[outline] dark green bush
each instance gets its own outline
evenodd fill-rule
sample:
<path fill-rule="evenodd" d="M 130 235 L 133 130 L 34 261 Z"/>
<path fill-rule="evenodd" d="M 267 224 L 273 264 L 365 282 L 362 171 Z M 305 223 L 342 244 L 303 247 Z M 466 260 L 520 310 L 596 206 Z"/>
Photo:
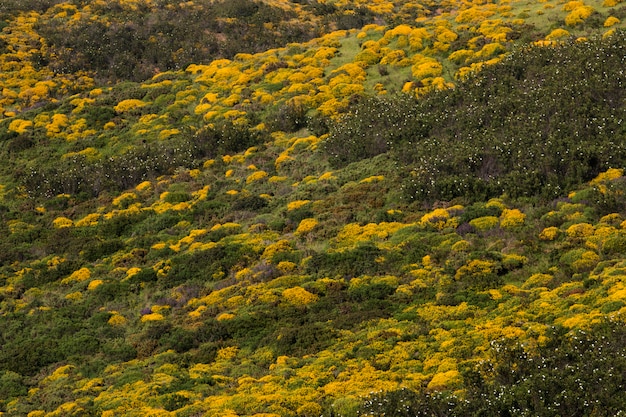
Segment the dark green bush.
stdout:
<path fill-rule="evenodd" d="M 15 397 L 23 396 L 27 394 L 28 388 L 23 377 L 19 374 L 11 371 L 4 371 L 0 373 L 0 392 L 2 392 L 2 400 L 8 400 Z M 0 401 L 0 406 L 2 404 Z"/>
<path fill-rule="evenodd" d="M 339 122 L 331 125 L 329 138 L 324 141 L 321 148 L 329 157 L 332 164 L 337 167 L 375 156 L 388 151 L 393 142 L 404 142 L 417 133 L 415 120 L 417 116 L 416 111 L 416 101 L 406 96 L 381 97 L 378 96 L 362 100 Z"/>
<path fill-rule="evenodd" d="M 124 242 L 120 239 L 110 239 L 105 241 L 89 242 L 85 242 L 84 248 L 82 254 L 85 260 L 92 262 L 110 255 L 118 251 L 123 249 L 125 246 Z"/>
<path fill-rule="evenodd" d="M 241 210 L 256 211 L 265 208 L 268 204 L 267 200 L 259 196 L 255 195 L 247 195 L 238 198 L 231 206 L 233 210 Z"/>
<path fill-rule="evenodd" d="M 259 256 L 252 247 L 246 245 L 236 244 L 220 245 L 207 250 L 195 252 L 191 254 L 184 254 L 176 256 L 172 258 L 172 266 L 166 277 L 158 278 L 158 285 L 162 288 L 171 288 L 186 282 L 204 282 L 218 280 L 227 277 L 231 270 L 236 265 L 244 267 Z"/>
<path fill-rule="evenodd" d="M 307 126 L 307 109 L 300 104 L 292 102 L 288 102 L 281 105 L 272 112 L 266 117 L 266 125 L 270 131 L 274 131 L 295 132 Z"/>
<path fill-rule="evenodd" d="M 376 260 L 384 253 L 372 242 L 364 242 L 358 244 L 354 249 L 337 252 L 323 252 L 313 255 L 306 265 L 306 272 L 312 274 L 316 274 L 320 276 L 341 276 L 349 279 L 355 277 L 368 274 L 374 275 L 384 270 L 384 266 Z"/>

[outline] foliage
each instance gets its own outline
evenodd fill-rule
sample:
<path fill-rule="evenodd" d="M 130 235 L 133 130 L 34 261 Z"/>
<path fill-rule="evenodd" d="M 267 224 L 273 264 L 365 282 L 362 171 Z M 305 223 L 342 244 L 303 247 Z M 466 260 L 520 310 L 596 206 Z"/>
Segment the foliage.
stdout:
<path fill-rule="evenodd" d="M 552 198 L 571 187 L 588 180 L 625 158 L 623 146 L 614 140 L 623 130 L 624 109 L 619 91 L 623 91 L 623 76 L 617 68 L 622 67 L 624 33 L 620 32 L 612 37 L 582 42 L 567 42 L 549 47 L 528 47 L 517 50 L 500 63 L 490 66 L 458 85 L 454 90 L 435 93 L 418 101 L 379 99 L 365 101 L 357 106 L 349 116 L 334 127 L 324 149 L 335 162 L 344 164 L 373 156 L 392 148 L 407 179 L 404 187 L 409 198 L 420 200 L 449 200 L 460 196 L 479 200 L 505 193 L 513 197 L 532 196 Z M 580 76 L 580 64 L 585 62 L 584 77 Z M 568 79 L 566 87 L 558 83 Z M 599 55 L 607 58 L 601 60 L 594 59 Z"/>
<path fill-rule="evenodd" d="M 623 409 L 626 218 L 623 139 L 623 11 L 616 3 L 505 2 L 307 1 L 85 1 L 1 2 L 0 13 L 0 307 L 0 414 L 8 416 L 112 415 L 303 416 L 338 415 L 613 415 Z"/>
<path fill-rule="evenodd" d="M 463 374 L 468 389 L 462 397 L 452 393 L 421 393 L 405 390 L 374 394 L 364 403 L 359 415 L 427 416 L 444 414 L 450 416 L 475 415 L 479 414 L 553 416 L 568 413 L 584 415 L 595 413 L 610 415 L 620 412 L 624 405 L 621 393 L 624 386 L 624 324 L 603 322 L 588 331 L 580 331 L 568 334 L 562 329 L 554 328 L 541 345 L 530 352 L 518 343 L 507 340 L 493 341 L 491 348 L 493 360 L 466 369 Z"/>

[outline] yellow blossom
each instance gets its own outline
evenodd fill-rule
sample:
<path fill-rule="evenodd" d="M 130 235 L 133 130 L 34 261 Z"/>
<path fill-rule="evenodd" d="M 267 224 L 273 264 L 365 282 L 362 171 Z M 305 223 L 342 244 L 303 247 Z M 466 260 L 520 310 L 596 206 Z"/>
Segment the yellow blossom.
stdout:
<path fill-rule="evenodd" d="M 97 279 L 90 282 L 87 288 L 87 290 L 92 291 L 99 287 L 99 286 L 103 284 L 103 281 L 99 279 Z"/>
<path fill-rule="evenodd" d="M 114 110 L 118 113 L 123 113 L 142 107 L 146 105 L 146 103 L 140 100 L 136 99 L 129 99 L 119 102 L 114 108 Z"/>
<path fill-rule="evenodd" d="M 289 202 L 287 205 L 287 211 L 291 211 L 296 210 L 307 205 L 312 201 L 308 200 L 297 200 L 295 201 Z"/>
<path fill-rule="evenodd" d="M 164 320 L 164 316 L 162 314 L 158 313 L 148 313 L 150 314 L 143 315 L 141 318 L 141 322 L 161 321 Z"/>
<path fill-rule="evenodd" d="M 53 226 L 56 228 L 63 228 L 72 227 L 74 222 L 70 219 L 65 217 L 57 217 L 53 222 Z"/>
<path fill-rule="evenodd" d="M 301 221 L 296 230 L 295 233 L 301 235 L 307 234 L 313 230 L 318 224 L 317 220 L 313 218 L 306 218 Z"/>
<path fill-rule="evenodd" d="M 89 269 L 85 267 L 83 267 L 78 270 L 74 271 L 71 275 L 61 281 L 62 284 L 69 284 L 77 282 L 82 282 L 87 280 L 91 277 L 91 273 Z"/>
<path fill-rule="evenodd" d="M 257 171 L 256 171 L 248 176 L 246 179 L 246 184 L 250 184 L 250 183 L 259 181 L 267 177 L 268 176 L 267 172 L 261 170 Z"/>
<path fill-rule="evenodd" d="M 316 295 L 311 293 L 302 287 L 297 286 L 291 288 L 285 289 L 282 294 L 286 301 L 291 304 L 298 305 L 307 305 L 313 303 L 317 301 L 319 297 Z"/>
<path fill-rule="evenodd" d="M 540 239 L 543 240 L 547 241 L 554 240 L 558 235 L 560 231 L 557 227 L 552 226 L 543 229 L 539 236 Z"/>

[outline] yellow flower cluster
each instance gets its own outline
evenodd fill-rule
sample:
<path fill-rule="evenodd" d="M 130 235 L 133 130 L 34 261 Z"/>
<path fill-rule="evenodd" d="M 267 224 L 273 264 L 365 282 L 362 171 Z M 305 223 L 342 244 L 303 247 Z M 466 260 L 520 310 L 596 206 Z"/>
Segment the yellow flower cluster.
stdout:
<path fill-rule="evenodd" d="M 301 235 L 305 235 L 311 232 L 317 227 L 318 223 L 317 219 L 311 218 L 306 218 L 301 221 L 298 226 L 295 232 L 296 234 Z"/>
<path fill-rule="evenodd" d="M 311 293 L 302 287 L 297 286 L 291 288 L 285 289 L 282 293 L 283 297 L 288 303 L 296 305 L 307 305 L 313 303 L 317 301 L 319 297 L 316 295 Z"/>
<path fill-rule="evenodd" d="M 82 282 L 88 280 L 91 276 L 91 272 L 88 268 L 84 267 L 78 270 L 74 271 L 71 275 L 65 278 L 60 282 L 63 284 L 69 284 L 77 282 Z"/>

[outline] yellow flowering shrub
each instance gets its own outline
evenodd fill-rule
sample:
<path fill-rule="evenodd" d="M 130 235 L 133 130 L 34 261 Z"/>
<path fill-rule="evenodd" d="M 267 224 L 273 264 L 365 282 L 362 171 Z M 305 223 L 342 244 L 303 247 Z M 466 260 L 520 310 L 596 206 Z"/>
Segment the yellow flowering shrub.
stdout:
<path fill-rule="evenodd" d="M 601 173 L 592 180 L 589 184 L 596 185 L 605 182 L 617 179 L 623 176 L 625 170 L 615 168 L 611 168 L 606 171 Z"/>
<path fill-rule="evenodd" d="M 566 231 L 567 237 L 574 239 L 579 240 L 594 234 L 594 228 L 591 224 L 587 223 L 580 223 L 570 226 Z"/>
<path fill-rule="evenodd" d="M 296 210 L 307 205 L 311 203 L 311 201 L 309 200 L 298 200 L 290 202 L 287 205 L 287 211 L 291 211 Z"/>
<path fill-rule="evenodd" d="M 56 228 L 63 228 L 72 227 L 74 224 L 72 220 L 68 218 L 64 217 L 60 216 L 62 217 L 57 217 L 53 222 L 53 226 Z"/>
<path fill-rule="evenodd" d="M 141 100 L 137 99 L 127 99 L 118 103 L 114 108 L 114 110 L 118 113 L 123 113 L 142 107 L 146 105 L 146 103 Z"/>
<path fill-rule="evenodd" d="M 91 281 L 88 285 L 87 290 L 92 291 L 99 287 L 99 286 L 103 284 L 103 281 L 99 279 L 98 279 Z"/>
<path fill-rule="evenodd" d="M 277 268 L 282 274 L 288 274 L 294 272 L 297 267 L 298 266 L 294 263 L 289 261 L 282 261 L 278 263 Z"/>
<path fill-rule="evenodd" d="M 72 274 L 65 278 L 60 282 L 63 284 L 69 284 L 78 282 L 82 282 L 88 280 L 91 276 L 91 272 L 88 268 L 84 267 L 77 270 L 72 273 Z"/>
<path fill-rule="evenodd" d="M 560 232 L 560 230 L 556 227 L 552 226 L 550 227 L 544 228 L 539 235 L 539 239 L 546 241 L 550 241 L 556 239 Z"/>
<path fill-rule="evenodd" d="M 437 226 L 443 226 L 447 220 L 450 216 L 449 212 L 446 209 L 440 208 L 426 214 L 421 217 L 420 222 L 423 225 L 431 224 Z"/>
<path fill-rule="evenodd" d="M 425 62 L 419 62 L 412 66 L 412 74 L 415 79 L 420 80 L 425 78 L 436 77 L 440 76 L 442 74 L 443 68 L 442 64 L 435 60 L 428 60 Z"/>
<path fill-rule="evenodd" d="M 510 270 L 522 267 L 523 265 L 527 263 L 528 259 L 527 257 L 516 254 L 510 253 L 503 256 L 502 260 L 502 264 L 506 269 Z"/>
<path fill-rule="evenodd" d="M 319 297 L 316 295 L 299 286 L 286 289 L 282 292 L 283 297 L 288 303 L 296 305 L 307 305 L 313 303 L 317 301 Z"/>
<path fill-rule="evenodd" d="M 53 382 L 63 378 L 68 378 L 69 376 L 68 372 L 75 368 L 73 365 L 63 365 L 58 368 L 53 372 L 42 380 L 41 384 L 47 384 L 51 382 Z"/>
<path fill-rule="evenodd" d="M 467 251 L 471 246 L 470 242 L 466 240 L 462 239 L 454 243 L 451 247 L 452 250 L 458 252 Z"/>
<path fill-rule="evenodd" d="M 137 267 L 131 267 L 133 268 L 129 268 L 126 272 L 126 278 L 124 279 L 129 279 L 138 274 L 141 270 L 141 268 Z"/>
<path fill-rule="evenodd" d="M 360 183 L 368 183 L 379 182 L 384 180 L 384 176 L 382 175 L 374 175 L 376 176 L 371 176 L 363 179 L 358 182 Z"/>
<path fill-rule="evenodd" d="M 127 321 L 125 317 L 119 314 L 114 314 L 108 319 L 108 324 L 115 327 L 125 325 Z"/>
<path fill-rule="evenodd" d="M 195 310 L 188 313 L 188 316 L 195 319 L 202 317 L 203 312 L 207 310 L 207 307 L 204 305 L 199 305 Z"/>
<path fill-rule="evenodd" d="M 462 378 L 460 374 L 457 370 L 448 370 L 450 371 L 440 372 L 435 374 L 427 386 L 427 390 L 439 390 L 448 389 L 459 386 L 462 382 Z"/>
<path fill-rule="evenodd" d="M 163 140 L 176 135 L 180 134 L 180 130 L 175 128 L 171 128 L 173 129 L 164 129 L 160 131 L 159 135 L 159 139 Z"/>
<path fill-rule="evenodd" d="M 201 363 L 197 363 L 189 368 L 189 377 L 194 380 L 211 376 L 212 367 L 208 364 Z"/>
<path fill-rule="evenodd" d="M 216 318 L 217 321 L 227 321 L 232 319 L 236 316 L 234 314 L 230 313 L 220 313 Z"/>
<path fill-rule="evenodd" d="M 556 40 L 568 38 L 570 36 L 570 32 L 566 30 L 561 28 L 556 28 L 558 29 L 555 29 L 549 34 L 544 38 L 547 40 Z"/>
<path fill-rule="evenodd" d="M 240 349 L 236 346 L 227 346 L 229 347 L 225 347 L 218 350 L 216 359 L 219 360 L 228 360 L 232 359 L 236 357 L 239 350 Z"/>
<path fill-rule="evenodd" d="M 243 268 L 235 273 L 235 279 L 239 281 L 252 278 L 253 274 L 251 269 L 249 268 Z"/>
<path fill-rule="evenodd" d="M 572 268 L 577 272 L 583 272 L 592 270 L 597 264 L 600 260 L 599 255 L 592 251 L 585 251 L 582 255 L 580 259 L 575 260 L 572 264 Z"/>
<path fill-rule="evenodd" d="M 120 206 L 133 200 L 137 199 L 137 197 L 134 193 L 130 192 L 126 192 L 113 199 L 112 204 L 112 205 L 116 206 Z"/>
<path fill-rule="evenodd" d="M 526 289 L 538 287 L 546 287 L 550 282 L 553 278 L 553 276 L 548 274 L 537 273 L 532 275 L 522 284 L 522 289 Z"/>
<path fill-rule="evenodd" d="M 301 221 L 298 226 L 295 232 L 296 234 L 300 235 L 304 235 L 309 233 L 314 230 L 317 226 L 318 225 L 318 221 L 316 219 L 312 218 L 306 218 Z"/>
<path fill-rule="evenodd" d="M 337 234 L 336 243 L 338 247 L 347 247 L 352 246 L 360 242 L 371 241 L 378 241 L 387 239 L 394 233 L 406 225 L 398 222 L 382 222 L 380 223 L 372 223 L 362 226 L 356 223 L 352 223 L 345 225 L 341 231 Z"/>
<path fill-rule="evenodd" d="M 74 224 L 77 227 L 85 227 L 94 226 L 98 224 L 98 220 L 100 219 L 101 215 L 102 214 L 96 213 L 92 213 L 79 220 Z"/>
<path fill-rule="evenodd" d="M 14 119 L 9 125 L 7 130 L 15 132 L 21 134 L 25 133 L 27 130 L 33 127 L 33 122 L 29 120 L 18 119 Z"/>
<path fill-rule="evenodd" d="M 505 229 L 518 227 L 523 225 L 525 221 L 526 215 L 518 209 L 504 209 L 500 217 L 500 227 Z"/>
<path fill-rule="evenodd" d="M 288 240 L 283 239 L 276 242 L 267 246 L 264 250 L 261 256 L 262 259 L 271 259 L 277 254 L 282 253 L 289 252 L 293 251 L 291 244 Z"/>
<path fill-rule="evenodd" d="M 584 5 L 580 5 L 582 6 L 577 7 L 570 12 L 565 18 L 565 23 L 569 26 L 575 26 L 582 23 L 585 20 L 592 15 L 595 10 L 590 6 Z M 583 3 L 579 2 L 574 1 L 567 4 L 574 3 Z"/>
<path fill-rule="evenodd" d="M 79 291 L 75 292 L 69 293 L 65 296 L 65 299 L 73 301 L 77 301 L 82 299 L 82 293 Z"/>
<path fill-rule="evenodd" d="M 486 208 L 491 208 L 493 207 L 498 209 L 502 211 L 503 210 L 507 208 L 507 207 L 504 203 L 500 198 L 491 198 L 485 205 Z"/>
<path fill-rule="evenodd" d="M 495 262 L 486 260 L 475 259 L 469 261 L 467 264 L 459 268 L 456 272 L 454 278 L 460 281 L 465 281 L 471 285 L 473 284 L 481 286 L 488 284 L 490 280 L 494 275 L 496 271 L 496 266 Z"/>
<path fill-rule="evenodd" d="M 148 313 L 150 314 L 146 314 L 141 317 L 141 322 L 161 321 L 164 320 L 164 316 L 162 314 L 158 313 Z"/>
<path fill-rule="evenodd" d="M 480 6 L 474 6 L 460 11 L 455 19 L 455 23 L 478 23 L 483 21 L 494 15 L 495 11 L 479 7 Z"/>
<path fill-rule="evenodd" d="M 469 224 L 473 227 L 478 231 L 484 231 L 492 229 L 498 226 L 499 222 L 499 218 L 495 216 L 485 216 L 476 218 L 469 221 Z"/>
<path fill-rule="evenodd" d="M 246 179 L 246 184 L 249 184 L 253 182 L 257 182 L 267 177 L 268 177 L 268 173 L 264 171 L 260 170 L 256 171 L 248 176 Z"/>

